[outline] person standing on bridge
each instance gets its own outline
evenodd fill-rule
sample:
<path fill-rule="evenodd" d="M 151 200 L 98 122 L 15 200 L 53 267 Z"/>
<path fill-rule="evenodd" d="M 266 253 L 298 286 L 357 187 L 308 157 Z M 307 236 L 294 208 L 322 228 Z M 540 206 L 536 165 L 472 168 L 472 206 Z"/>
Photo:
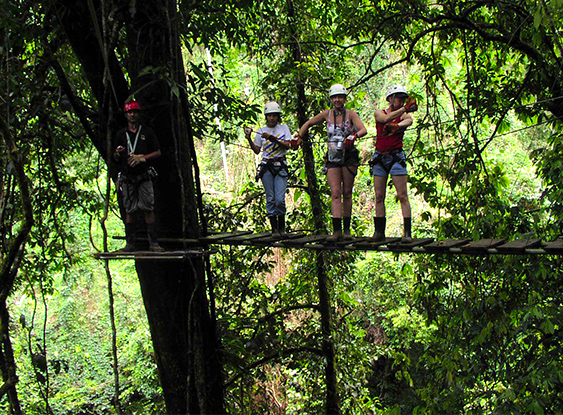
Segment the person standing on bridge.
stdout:
<path fill-rule="evenodd" d="M 118 188 L 126 214 L 125 221 L 126 246 L 119 251 L 124 252 L 137 251 L 136 241 L 135 216 L 138 212 L 143 212 L 148 234 L 150 251 L 157 252 L 165 251 L 157 242 L 157 225 L 154 210 L 155 199 L 153 183 L 157 175 L 155 170 L 151 165 L 151 161 L 159 157 L 161 153 L 155 132 L 147 126 L 140 124 L 140 116 L 141 106 L 138 101 L 133 100 L 125 103 L 124 111 L 128 126 L 118 131 L 114 139 L 115 150 L 113 156 L 119 167 Z"/>
<path fill-rule="evenodd" d="M 375 154 L 370 162 L 372 174 L 374 178 L 374 184 L 376 204 L 375 203 L 376 214 L 374 218 L 375 231 L 372 240 L 382 242 L 385 238 L 386 216 L 385 202 L 388 177 L 390 174 L 401 206 L 404 225 L 403 243 L 408 243 L 412 241 L 411 220 L 411 209 L 407 189 L 407 177 L 406 156 L 403 150 L 403 138 L 405 130 L 414 122 L 410 114 L 418 109 L 416 101 L 410 98 L 405 88 L 401 85 L 393 85 L 386 91 L 386 99 L 389 103 L 389 107 L 384 110 L 376 110 L 375 115 L 377 135 L 375 147 Z"/>
<path fill-rule="evenodd" d="M 348 92 L 341 83 L 330 86 L 329 95 L 333 108 L 325 110 L 304 123 L 297 134 L 299 140 L 305 135 L 310 127 L 325 122 L 326 124 L 328 149 L 326 158 L 325 169 L 331 193 L 331 209 L 333 229 L 333 235 L 327 238 L 327 242 L 335 242 L 344 239 L 351 239 L 351 229 L 352 195 L 354 183 L 360 161 L 358 149 L 354 145 L 355 140 L 367 134 L 367 129 L 356 112 L 345 108 Z"/>
<path fill-rule="evenodd" d="M 245 135 L 254 153 L 259 154 L 262 150 L 262 158 L 257 171 L 257 180 L 261 179 L 266 194 L 266 210 L 272 229 L 272 236 L 276 239 L 282 239 L 288 236 L 285 230 L 285 221 L 286 209 L 285 196 L 288 178 L 288 166 L 286 160 L 286 154 L 290 148 L 296 149 L 298 141 L 292 138 L 291 133 L 287 125 L 281 123 L 281 108 L 277 102 L 269 102 L 265 104 L 264 113 L 266 121 L 266 125 L 255 132 L 254 140 L 251 136 L 252 131 L 249 127 L 245 127 Z"/>

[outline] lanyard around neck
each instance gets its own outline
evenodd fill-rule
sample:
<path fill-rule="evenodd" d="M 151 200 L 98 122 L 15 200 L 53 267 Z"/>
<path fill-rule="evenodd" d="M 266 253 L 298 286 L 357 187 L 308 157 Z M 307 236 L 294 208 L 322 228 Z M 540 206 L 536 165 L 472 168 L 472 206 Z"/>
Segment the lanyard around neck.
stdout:
<path fill-rule="evenodd" d="M 346 114 L 346 110 L 347 109 L 343 108 L 342 115 L 342 122 L 341 129 L 343 132 L 345 128 Z M 336 119 L 337 115 L 336 114 L 336 110 L 333 110 L 334 120 L 334 124 L 336 127 Z"/>
<path fill-rule="evenodd" d="M 135 137 L 135 141 L 133 145 L 131 145 L 131 143 L 129 134 L 128 130 L 126 133 L 127 139 L 128 151 L 130 154 L 134 154 L 138 141 L 138 140 L 142 126 L 140 124 Z"/>

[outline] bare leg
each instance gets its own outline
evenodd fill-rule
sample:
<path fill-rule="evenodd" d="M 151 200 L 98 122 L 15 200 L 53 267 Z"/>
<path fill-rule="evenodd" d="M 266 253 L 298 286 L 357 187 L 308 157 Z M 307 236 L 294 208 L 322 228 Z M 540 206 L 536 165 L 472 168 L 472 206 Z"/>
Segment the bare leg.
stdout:
<path fill-rule="evenodd" d="M 357 172 L 357 167 L 343 167 L 339 170 L 341 170 L 343 185 L 342 199 L 343 211 L 342 213 L 344 217 L 350 217 L 352 210 L 352 195 L 355 177 Z"/>
<path fill-rule="evenodd" d="M 342 202 L 342 168 L 329 168 L 327 172 L 327 179 L 330 187 L 332 199 L 331 200 L 331 212 L 333 218 L 342 218 L 343 209 Z"/>
<path fill-rule="evenodd" d="M 411 218 L 411 208 L 407 190 L 407 181 L 408 175 L 402 175 L 400 176 L 392 176 L 392 179 L 397 192 L 397 196 L 400 202 L 402 214 L 404 218 Z"/>
<path fill-rule="evenodd" d="M 152 211 L 145 211 L 144 213 L 145 221 L 147 224 L 156 222 L 156 218 L 154 212 Z"/>
<path fill-rule="evenodd" d="M 404 224 L 404 235 L 402 239 L 402 243 L 408 243 L 412 242 L 411 229 L 412 224 L 411 213 L 411 208 L 410 203 L 408 198 L 407 185 L 407 175 L 403 175 L 399 176 L 392 176 L 393 182 L 396 189 L 397 193 L 401 206 Z"/>
<path fill-rule="evenodd" d="M 385 203 L 386 193 L 386 186 L 388 177 L 378 176 L 374 176 L 375 202 L 376 213 L 375 217 L 385 217 L 386 215 Z"/>

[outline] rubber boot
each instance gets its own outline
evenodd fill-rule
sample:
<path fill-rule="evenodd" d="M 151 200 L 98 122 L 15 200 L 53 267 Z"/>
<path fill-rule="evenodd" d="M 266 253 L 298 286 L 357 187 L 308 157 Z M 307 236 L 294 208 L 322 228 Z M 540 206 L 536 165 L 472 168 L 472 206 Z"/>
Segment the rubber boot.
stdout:
<path fill-rule="evenodd" d="M 285 230 L 285 215 L 279 215 L 277 216 L 278 224 L 278 231 L 281 238 L 286 238 L 289 236 L 288 235 Z"/>
<path fill-rule="evenodd" d="M 333 216 L 332 220 L 333 226 L 333 235 L 328 237 L 325 242 L 333 243 L 342 240 L 343 235 L 342 234 L 342 219 L 340 218 L 334 218 Z"/>
<path fill-rule="evenodd" d="M 281 239 L 281 237 L 279 233 L 278 218 L 278 216 L 269 216 L 269 218 L 272 230 L 271 234 L 272 238 L 277 240 L 280 239 Z"/>
<path fill-rule="evenodd" d="M 401 238 L 401 243 L 410 243 L 413 241 L 412 236 L 412 226 L 411 217 L 404 217 L 404 235 L 402 239 Z"/>
<path fill-rule="evenodd" d="M 125 223 L 125 227 L 126 243 L 125 247 L 122 248 L 117 251 L 119 252 L 132 252 L 137 251 L 136 244 L 135 246 L 136 238 L 136 225 L 133 221 L 132 223 Z"/>
<path fill-rule="evenodd" d="M 146 224 L 149 242 L 149 250 L 153 252 L 162 252 L 165 250 L 158 244 L 157 237 L 157 226 L 156 222 L 152 222 L 154 223 L 148 223 Z"/>
<path fill-rule="evenodd" d="M 385 240 L 386 217 L 374 217 L 374 221 L 375 231 L 373 237 L 372 236 L 371 240 L 377 242 Z"/>
<path fill-rule="evenodd" d="M 351 234 L 351 217 L 349 216 L 347 217 L 343 217 L 343 236 L 344 240 L 352 240 L 353 238 Z"/>

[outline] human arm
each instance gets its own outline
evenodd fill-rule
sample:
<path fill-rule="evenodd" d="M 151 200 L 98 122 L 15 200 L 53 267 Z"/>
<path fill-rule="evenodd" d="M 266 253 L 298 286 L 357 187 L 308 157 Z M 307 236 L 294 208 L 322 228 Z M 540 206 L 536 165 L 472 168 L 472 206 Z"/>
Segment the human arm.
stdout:
<path fill-rule="evenodd" d="M 286 150 L 290 148 L 290 146 L 289 141 L 283 140 L 281 140 L 277 137 L 272 134 L 270 134 L 267 132 L 263 132 L 262 134 L 262 138 L 266 139 L 278 145 Z"/>
<path fill-rule="evenodd" d="M 128 158 L 127 162 L 129 166 L 134 167 L 149 160 L 157 158 L 161 156 L 161 152 L 160 149 L 158 149 L 146 155 L 140 154 L 130 154 L 129 158 Z"/>
<path fill-rule="evenodd" d="M 297 134 L 298 141 L 299 143 L 301 142 L 301 138 L 306 134 L 308 130 L 311 126 L 316 125 L 324 121 L 326 121 L 329 110 L 325 110 L 317 115 L 310 119 L 302 125 Z"/>
<path fill-rule="evenodd" d="M 399 117 L 402 117 L 405 113 L 406 115 L 406 111 L 405 107 L 401 107 L 397 109 L 397 110 L 386 113 L 385 111 L 381 110 L 375 110 L 375 114 L 374 112 L 376 122 L 383 123 L 381 124 L 386 124 L 394 120 Z"/>
<path fill-rule="evenodd" d="M 117 146 L 115 150 L 113 155 L 113 159 L 116 161 L 119 161 L 121 157 L 123 150 L 125 150 L 126 149 L 122 146 L 121 145 Z"/>
<path fill-rule="evenodd" d="M 367 133 L 367 129 L 361 120 L 359 116 L 355 111 L 350 111 L 350 119 L 354 127 L 355 133 L 351 134 L 347 136 L 344 144 L 346 148 L 352 147 L 356 139 L 357 138 L 365 136 Z"/>
<path fill-rule="evenodd" d="M 394 120 L 400 116 L 403 117 L 404 114 L 406 114 L 417 111 L 418 107 L 417 103 L 415 99 L 409 97 L 403 106 L 394 111 L 389 112 L 387 113 L 382 110 L 375 110 L 375 117 L 376 121 L 381 123 L 386 124 Z"/>
<path fill-rule="evenodd" d="M 400 121 L 398 123 L 394 122 L 390 122 L 385 124 L 385 131 L 388 135 L 392 135 L 406 130 L 413 122 L 412 116 L 410 114 L 406 113 L 400 117 Z"/>
<path fill-rule="evenodd" d="M 245 132 L 245 136 L 247 139 L 251 148 L 255 154 L 259 154 L 262 148 L 255 144 L 251 137 L 252 131 L 249 127 L 245 127 L 244 130 Z"/>

